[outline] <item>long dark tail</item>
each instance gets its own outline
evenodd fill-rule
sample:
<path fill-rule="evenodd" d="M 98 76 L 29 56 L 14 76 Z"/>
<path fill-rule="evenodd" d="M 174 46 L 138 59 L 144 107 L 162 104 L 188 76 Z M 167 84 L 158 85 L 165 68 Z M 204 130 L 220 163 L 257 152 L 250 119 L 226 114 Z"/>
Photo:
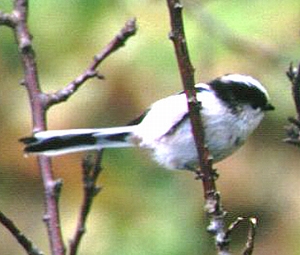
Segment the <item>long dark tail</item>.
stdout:
<path fill-rule="evenodd" d="M 124 127 L 109 128 L 97 129 L 76 129 L 64 130 L 44 131 L 35 133 L 32 137 L 26 137 L 19 140 L 25 144 L 24 152 L 27 153 L 41 154 L 45 155 L 52 156 L 82 151 L 91 150 L 97 150 L 102 148 L 117 147 L 127 147 L 135 145 L 128 139 L 134 130 L 135 126 L 126 126 Z"/>

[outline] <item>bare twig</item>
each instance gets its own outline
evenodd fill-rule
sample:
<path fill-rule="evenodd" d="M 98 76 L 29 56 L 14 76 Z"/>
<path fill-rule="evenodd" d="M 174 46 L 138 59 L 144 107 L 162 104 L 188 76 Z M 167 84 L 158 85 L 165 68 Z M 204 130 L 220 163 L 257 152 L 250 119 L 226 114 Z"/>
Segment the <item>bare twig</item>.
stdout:
<path fill-rule="evenodd" d="M 229 240 L 230 237 L 232 233 L 240 224 L 242 222 L 246 219 L 242 217 L 238 217 L 235 221 L 230 224 L 227 229 L 225 238 Z"/>
<path fill-rule="evenodd" d="M 32 241 L 21 232 L 17 227 L 12 220 L 7 217 L 4 213 L 0 211 L 0 220 L 1 224 L 5 226 L 11 233 L 16 239 L 19 243 L 24 249 L 27 253 L 29 255 L 43 255 L 43 253 L 38 249 L 36 245 L 34 245 Z"/>
<path fill-rule="evenodd" d="M 299 68 L 294 68 L 292 63 L 291 62 L 289 69 L 286 73 L 289 79 L 292 84 L 292 92 L 295 105 L 297 114 L 297 120 L 300 121 L 300 63 L 298 67 Z"/>
<path fill-rule="evenodd" d="M 197 177 L 201 179 L 203 183 L 204 196 L 206 201 L 205 209 L 209 216 L 210 222 L 208 229 L 214 235 L 219 252 L 222 255 L 228 254 L 229 244 L 228 240 L 225 239 L 224 220 L 225 213 L 221 205 L 220 196 L 216 189 L 215 180 L 215 172 L 212 166 L 212 160 L 210 159 L 208 150 L 205 145 L 204 136 L 204 130 L 200 114 L 201 104 L 196 97 L 196 91 L 194 87 L 194 70 L 191 64 L 186 43 L 182 18 L 182 5 L 179 0 L 167 0 L 169 11 L 170 12 L 171 28 L 170 37 L 174 44 L 179 68 L 181 74 L 181 78 L 187 98 L 190 115 L 191 123 L 199 158 L 200 171 L 197 172 Z"/>
<path fill-rule="evenodd" d="M 228 229 L 226 232 L 226 239 L 229 240 L 232 233 L 242 222 L 247 221 L 249 224 L 247 239 L 243 253 L 243 255 L 250 255 L 253 253 L 255 236 L 256 234 L 257 223 L 257 219 L 253 217 L 248 218 L 238 217 L 228 228 Z"/>
<path fill-rule="evenodd" d="M 245 249 L 243 253 L 243 255 L 251 255 L 253 252 L 254 246 L 254 242 L 256 233 L 257 223 L 257 219 L 255 218 L 249 218 L 249 227 L 247 240 Z"/>
<path fill-rule="evenodd" d="M 292 85 L 292 94 L 295 106 L 296 112 L 296 118 L 291 117 L 287 118 L 290 123 L 290 125 L 286 127 L 287 136 L 288 136 L 284 141 L 290 144 L 297 145 L 295 146 L 300 146 L 300 63 L 298 67 L 299 68 L 295 68 L 292 63 L 291 63 L 288 70 L 286 74 L 290 81 Z"/>
<path fill-rule="evenodd" d="M 93 60 L 89 67 L 80 75 L 74 80 L 70 83 L 64 88 L 52 94 L 48 94 L 48 99 L 46 104 L 48 108 L 49 107 L 55 104 L 57 104 L 67 100 L 70 96 L 74 94 L 80 86 L 84 84 L 84 82 L 92 78 L 96 77 L 100 79 L 105 78 L 96 70 L 101 63 L 112 53 L 119 49 L 120 47 L 124 46 L 127 39 L 135 34 L 137 29 L 136 25 L 136 21 L 133 17 L 125 23 L 125 25 L 115 37 L 101 52 L 94 56 Z"/>
<path fill-rule="evenodd" d="M 92 159 L 90 155 L 84 158 L 82 166 L 83 178 L 83 189 L 84 193 L 83 200 L 79 217 L 77 223 L 77 227 L 73 237 L 70 241 L 69 245 L 70 247 L 70 255 L 76 255 L 78 251 L 79 245 L 84 233 L 85 233 L 86 229 L 85 227 L 88 215 L 93 202 L 93 198 L 98 194 L 101 188 L 96 185 L 98 177 L 102 170 L 101 163 L 103 153 L 103 149 L 97 152 L 95 159 Z"/>

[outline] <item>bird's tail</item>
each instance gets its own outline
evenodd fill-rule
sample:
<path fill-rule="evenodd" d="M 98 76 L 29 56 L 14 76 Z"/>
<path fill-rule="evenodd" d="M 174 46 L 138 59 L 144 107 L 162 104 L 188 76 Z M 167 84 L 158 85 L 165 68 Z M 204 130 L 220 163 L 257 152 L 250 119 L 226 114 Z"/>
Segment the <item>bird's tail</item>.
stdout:
<path fill-rule="evenodd" d="M 32 137 L 21 138 L 20 141 L 26 145 L 24 149 L 24 153 L 31 153 L 52 156 L 88 150 L 96 150 L 104 148 L 119 147 L 129 147 L 135 145 L 128 139 L 134 130 L 135 126 L 125 126 L 123 127 L 96 129 L 77 129 L 63 130 L 43 131 L 35 133 Z"/>

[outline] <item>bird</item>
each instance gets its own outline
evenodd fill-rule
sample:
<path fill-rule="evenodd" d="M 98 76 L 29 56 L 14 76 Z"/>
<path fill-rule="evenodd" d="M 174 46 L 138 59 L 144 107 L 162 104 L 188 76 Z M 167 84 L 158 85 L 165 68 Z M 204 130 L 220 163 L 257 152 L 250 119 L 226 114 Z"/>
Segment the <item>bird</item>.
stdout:
<path fill-rule="evenodd" d="M 198 166 L 198 155 L 192 130 L 186 96 L 184 92 L 180 92 L 156 101 L 140 116 L 124 126 L 105 128 L 97 128 L 54 130 L 36 132 L 30 137 L 21 138 L 20 141 L 25 144 L 24 153 L 50 156 L 54 156 L 83 151 L 98 150 L 106 148 L 137 147 L 150 149 L 153 155 L 153 159 L 166 169 L 189 170 L 195 171 Z M 232 154 L 243 145 L 248 137 L 260 124 L 266 112 L 275 109 L 271 103 L 267 90 L 258 80 L 249 75 L 232 73 L 223 75 L 206 83 L 199 83 L 195 85 L 196 97 L 201 104 L 200 112 L 203 124 L 205 144 L 214 163 L 221 161 Z"/>

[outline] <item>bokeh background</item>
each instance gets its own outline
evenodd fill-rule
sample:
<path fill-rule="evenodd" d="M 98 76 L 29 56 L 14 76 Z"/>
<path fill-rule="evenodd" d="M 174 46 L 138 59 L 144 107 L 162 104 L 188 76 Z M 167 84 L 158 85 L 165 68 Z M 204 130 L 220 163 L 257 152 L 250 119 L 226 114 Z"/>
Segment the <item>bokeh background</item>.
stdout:
<path fill-rule="evenodd" d="M 234 0 L 228 1 L 214 0 L 204 1 L 188 0 L 184 2 L 185 26 L 191 58 L 196 69 L 196 81 L 206 81 L 226 73 L 245 73 L 258 77 L 267 88 L 277 111 L 268 113 L 263 123 L 243 148 L 231 157 L 217 165 L 220 175 L 217 183 L 228 215 L 228 223 L 238 216 L 258 216 L 258 231 L 254 254 L 300 254 L 299 238 L 300 234 L 300 150 L 282 142 L 287 117 L 295 115 L 289 84 L 285 74 L 290 62 L 297 64 L 300 60 L 300 0 L 277 1 L 273 0 Z M 90 62 L 93 55 L 101 50 L 113 37 L 130 17 L 136 17 L 139 28 L 137 35 L 130 39 L 126 45 L 103 63 L 99 71 L 107 78 L 103 81 L 95 80 L 88 82 L 67 102 L 54 107 L 49 111 L 48 124 L 50 129 L 101 127 L 123 125 L 140 114 L 151 102 L 181 90 L 181 86 L 172 43 L 168 40 L 169 18 L 165 1 L 151 0 L 96 0 L 61 1 L 31 0 L 29 22 L 33 36 L 42 90 L 49 92 L 62 88 L 81 73 Z M 103 161 L 104 170 L 99 184 L 104 188 L 95 201 L 87 226 L 87 232 L 80 248 L 80 254 L 125 255 L 143 254 L 147 255 L 216 254 L 211 237 L 206 232 L 207 221 L 203 213 L 202 182 L 194 180 L 194 174 L 183 171 L 166 171 L 151 161 L 147 152 L 136 149 L 106 150 Z M 31 133 L 31 116 L 26 90 L 19 84 L 23 74 L 12 32 L 8 28 L 0 27 L 0 149 L 0 210 L 7 214 L 43 251 L 49 253 L 46 231 L 43 221 L 43 189 L 35 157 L 24 158 L 18 139 Z M 84 154 L 76 154 L 53 158 L 56 178 L 63 178 L 64 184 L 60 204 L 62 228 L 66 245 L 73 233 L 82 196 L 81 161 Z M 0 226 L 0 255 L 25 254 L 5 228 Z M 232 249 L 234 254 L 239 254 L 246 239 L 247 227 L 245 223 L 233 236 Z M 12 10 L 12 0 L 0 0 L 0 10 L 8 11 Z"/>

